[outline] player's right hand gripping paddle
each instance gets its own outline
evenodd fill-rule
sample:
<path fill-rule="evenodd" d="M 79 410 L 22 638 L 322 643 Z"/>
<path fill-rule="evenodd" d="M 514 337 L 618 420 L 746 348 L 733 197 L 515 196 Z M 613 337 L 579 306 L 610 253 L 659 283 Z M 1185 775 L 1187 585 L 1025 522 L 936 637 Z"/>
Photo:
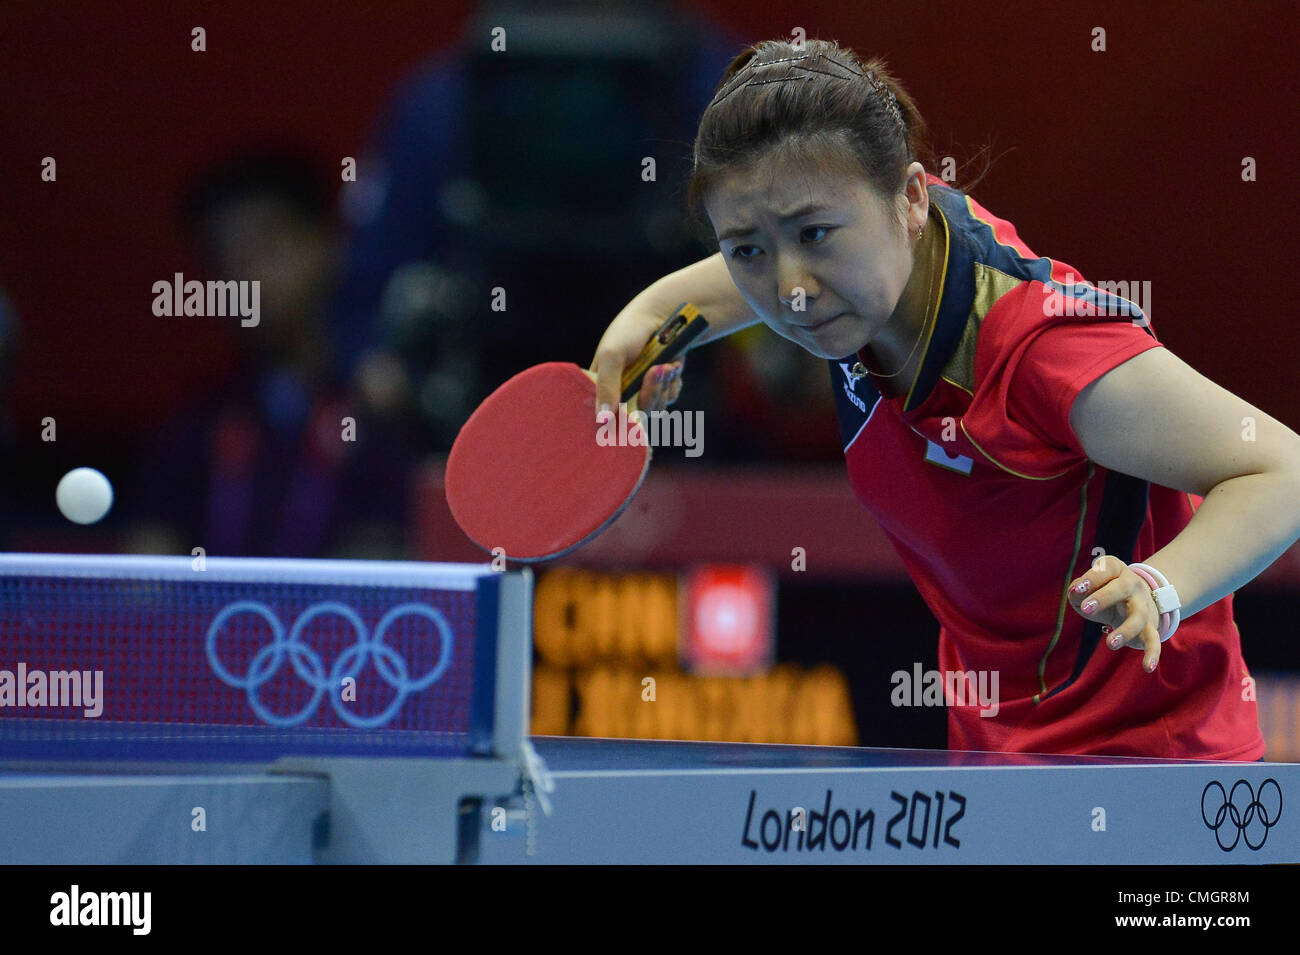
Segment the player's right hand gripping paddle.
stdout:
<path fill-rule="evenodd" d="M 642 483 L 652 453 L 647 440 L 634 421 L 626 422 L 627 441 L 599 442 L 596 421 L 596 383 L 594 374 L 568 362 L 552 362 L 533 366 L 509 379 L 484 400 L 459 431 L 447 461 L 445 484 L 447 500 L 454 518 L 469 538 L 490 553 L 499 548 L 509 560 L 531 562 L 562 556 L 598 535 L 622 513 Z M 652 366 L 673 361 L 708 325 L 696 307 L 683 303 L 652 337 L 636 360 L 622 373 L 621 399 L 624 403 L 639 392 L 643 377 Z M 605 434 L 616 435 L 622 430 L 617 413 Z"/>

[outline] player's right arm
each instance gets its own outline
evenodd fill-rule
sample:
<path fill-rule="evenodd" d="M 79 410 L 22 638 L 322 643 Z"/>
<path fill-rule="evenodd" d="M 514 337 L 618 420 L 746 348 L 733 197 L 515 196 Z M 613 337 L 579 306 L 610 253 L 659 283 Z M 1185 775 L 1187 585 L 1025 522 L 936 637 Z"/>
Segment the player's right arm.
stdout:
<path fill-rule="evenodd" d="M 621 373 L 639 354 L 649 339 L 683 302 L 688 302 L 697 307 L 709 324 L 709 328 L 691 343 L 691 348 L 720 338 L 761 321 L 741 295 L 733 282 L 720 252 L 661 278 L 635 297 L 615 318 L 602 337 L 591 367 L 597 374 L 597 406 L 618 407 Z M 680 388 L 680 372 L 685 363 L 683 355 L 675 361 L 651 370 L 645 377 L 638 399 L 638 407 L 647 411 L 661 409 L 675 398 Z"/>

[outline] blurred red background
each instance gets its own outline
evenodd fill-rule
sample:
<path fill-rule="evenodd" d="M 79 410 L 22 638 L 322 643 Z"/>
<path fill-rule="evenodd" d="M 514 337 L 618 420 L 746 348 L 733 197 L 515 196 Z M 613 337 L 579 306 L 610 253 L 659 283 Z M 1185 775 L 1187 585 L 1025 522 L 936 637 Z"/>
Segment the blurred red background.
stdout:
<path fill-rule="evenodd" d="M 1283 233 L 1296 202 L 1289 171 L 1300 148 L 1293 114 L 1298 92 L 1293 47 L 1300 16 L 1289 2 L 1222 5 L 1198 2 L 1063 6 L 1034 2 L 950 3 L 885 0 L 871 4 L 697 0 L 697 10 L 749 40 L 788 34 L 795 26 L 888 58 L 931 122 L 936 153 L 964 159 L 987 141 L 998 160 L 975 194 L 986 206 L 1016 223 L 1031 248 L 1077 266 L 1089 280 L 1151 281 L 1153 324 L 1161 340 L 1198 370 L 1295 428 L 1300 422 L 1292 356 L 1300 345 Z M 175 214 L 182 186 L 217 156 L 267 135 L 303 142 L 334 160 L 358 155 L 391 88 L 426 56 L 456 40 L 472 4 L 459 0 L 352 5 L 232 1 L 220 4 L 9 3 L 0 37 L 0 66 L 7 94 L 1 101 L 0 277 L 24 325 L 25 341 L 13 398 L 21 443 L 36 440 L 41 416 L 56 415 L 62 430 L 121 443 L 157 421 L 161 410 L 210 383 L 232 357 L 215 329 L 189 323 L 160 333 L 150 310 L 150 283 L 191 267 Z M 58 186 L 39 181 L 44 155 L 58 160 Z M 207 29 L 208 52 L 189 51 L 193 26 Z M 1258 182 L 1240 179 L 1245 155 L 1258 161 Z M 1090 51 L 1092 28 L 1106 29 L 1107 52 Z"/>

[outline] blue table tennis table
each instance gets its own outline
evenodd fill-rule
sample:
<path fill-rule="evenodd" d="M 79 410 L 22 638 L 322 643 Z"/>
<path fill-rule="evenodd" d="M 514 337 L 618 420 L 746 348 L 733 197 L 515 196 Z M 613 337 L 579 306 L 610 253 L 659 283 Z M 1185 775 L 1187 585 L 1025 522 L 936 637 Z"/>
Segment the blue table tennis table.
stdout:
<path fill-rule="evenodd" d="M 1104 864 L 1293 863 L 1300 860 L 1295 810 L 1281 799 L 1300 785 L 1297 765 L 957 754 L 933 751 L 539 737 L 532 742 L 554 789 L 539 794 L 510 759 L 365 758 L 285 759 L 271 766 L 115 767 L 0 775 L 0 855 L 6 863 L 701 863 Z M 191 831 L 193 807 L 206 807 L 206 832 Z"/>
<path fill-rule="evenodd" d="M 107 670 L 103 722 L 42 708 L 0 717 L 0 861 L 12 863 L 500 863 L 1250 864 L 1300 862 L 1300 810 L 1289 797 L 1300 790 L 1300 764 L 1016 755 L 913 750 L 542 737 L 527 736 L 532 587 L 529 572 L 494 573 L 486 566 L 210 560 L 199 577 L 187 559 L 0 557 L 0 631 L 28 665 L 101 666 Z M 143 707 L 147 685 L 129 682 L 142 659 L 174 684 Z M 329 688 L 354 677 L 366 683 L 370 698 L 337 703 Z M 307 618 L 347 625 L 347 639 L 329 649 L 330 631 L 303 635 Z M 227 659 L 235 619 L 250 648 Z M 440 654 L 419 665 L 421 640 Z M 403 637 L 395 620 L 404 614 L 412 630 Z M 99 623 L 80 627 L 88 607 Z M 367 652 L 378 675 L 364 676 Z M 420 672 L 439 676 L 418 689 Z"/>

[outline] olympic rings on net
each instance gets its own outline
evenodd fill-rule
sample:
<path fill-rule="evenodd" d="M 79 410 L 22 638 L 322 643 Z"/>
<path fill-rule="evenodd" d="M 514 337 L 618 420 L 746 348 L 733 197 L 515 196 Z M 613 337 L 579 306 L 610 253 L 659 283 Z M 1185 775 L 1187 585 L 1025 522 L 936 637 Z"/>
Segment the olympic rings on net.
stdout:
<path fill-rule="evenodd" d="M 382 617 L 371 636 L 357 612 L 343 603 L 330 601 L 314 604 L 299 616 L 286 637 L 283 624 L 271 609 L 258 601 L 234 601 L 216 614 L 208 628 L 205 647 L 209 662 L 216 676 L 227 684 L 246 691 L 250 707 L 263 722 L 280 728 L 300 725 L 317 711 L 322 697 L 327 695 L 336 713 L 346 724 L 358 728 L 374 728 L 389 723 L 410 695 L 427 689 L 443 675 L 452 661 L 453 639 L 450 627 L 439 610 L 424 604 L 408 603 L 394 607 Z M 386 632 L 399 618 L 412 615 L 431 620 L 439 632 L 441 646 L 437 664 L 419 679 L 411 679 L 407 662 L 397 651 L 383 642 Z M 221 629 L 233 615 L 250 612 L 266 621 L 272 631 L 272 642 L 260 648 L 250 661 L 244 677 L 231 673 L 218 657 L 217 642 Z M 345 678 L 355 678 L 371 658 L 380 677 L 397 692 L 395 697 L 384 710 L 369 717 L 347 711 L 340 692 L 327 692 L 340 689 Z M 305 626 L 317 617 L 327 614 L 344 618 L 356 632 L 357 641 L 342 652 L 327 674 L 321 656 L 301 639 Z M 308 702 L 297 712 L 284 715 L 272 712 L 260 698 L 258 690 L 275 676 L 287 656 L 294 673 L 315 691 Z"/>

